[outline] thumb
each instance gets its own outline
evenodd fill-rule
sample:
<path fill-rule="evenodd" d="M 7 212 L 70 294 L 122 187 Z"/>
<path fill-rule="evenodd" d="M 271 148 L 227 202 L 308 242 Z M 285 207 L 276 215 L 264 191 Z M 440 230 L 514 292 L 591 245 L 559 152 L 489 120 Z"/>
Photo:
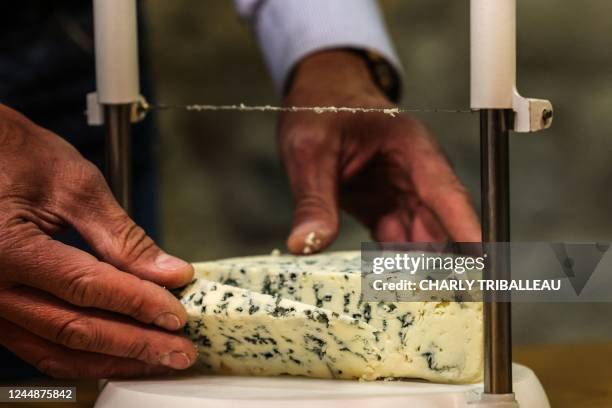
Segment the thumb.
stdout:
<path fill-rule="evenodd" d="M 72 194 L 68 194 L 68 201 L 63 203 L 65 210 L 64 217 L 69 224 L 75 228 L 101 259 L 119 269 L 160 285 L 171 288 L 179 287 L 189 283 L 193 276 L 193 268 L 189 263 L 165 253 L 128 215 L 117 203 L 100 172 L 96 168 L 84 187 L 77 185 Z"/>
<path fill-rule="evenodd" d="M 293 192 L 295 205 L 292 228 L 287 243 L 288 250 L 295 254 L 302 254 L 306 255 L 316 253 L 326 248 L 333 242 L 337 235 L 339 222 L 338 207 L 338 187 L 337 156 L 330 150 L 324 151 L 316 146 L 302 146 L 303 148 L 284 157 L 290 184 Z"/>

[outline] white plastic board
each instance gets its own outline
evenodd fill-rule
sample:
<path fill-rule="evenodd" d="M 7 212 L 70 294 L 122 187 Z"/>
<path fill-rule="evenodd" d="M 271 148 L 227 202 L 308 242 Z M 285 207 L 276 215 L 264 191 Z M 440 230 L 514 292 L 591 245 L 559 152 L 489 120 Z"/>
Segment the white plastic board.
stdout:
<path fill-rule="evenodd" d="M 466 407 L 468 402 L 478 398 L 483 388 L 482 384 L 466 385 L 448 385 L 414 381 L 368 382 L 333 380 L 323 380 L 294 377 L 238 377 L 197 375 L 189 377 L 132 381 L 111 381 L 106 384 L 94 408 L 136 408 L 140 407 L 155 408 L 167 407 L 194 408 L 336 408 L 344 407 L 357 408 L 459 408 Z M 514 388 L 521 408 L 550 408 L 547 397 L 537 377 L 529 368 L 514 363 Z"/>

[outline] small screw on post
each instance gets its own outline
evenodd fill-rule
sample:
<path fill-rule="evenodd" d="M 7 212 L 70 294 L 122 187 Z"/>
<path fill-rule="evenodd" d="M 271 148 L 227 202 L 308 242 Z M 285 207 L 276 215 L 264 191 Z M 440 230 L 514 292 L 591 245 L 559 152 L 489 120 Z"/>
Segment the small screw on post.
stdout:
<path fill-rule="evenodd" d="M 542 119 L 544 124 L 547 125 L 552 121 L 554 114 L 554 113 L 552 110 L 546 109 L 542 111 Z"/>
<path fill-rule="evenodd" d="M 141 121 L 145 118 L 147 114 L 151 109 L 151 105 L 142 97 L 139 101 L 135 103 L 131 106 L 130 118 L 132 123 L 136 123 Z"/>

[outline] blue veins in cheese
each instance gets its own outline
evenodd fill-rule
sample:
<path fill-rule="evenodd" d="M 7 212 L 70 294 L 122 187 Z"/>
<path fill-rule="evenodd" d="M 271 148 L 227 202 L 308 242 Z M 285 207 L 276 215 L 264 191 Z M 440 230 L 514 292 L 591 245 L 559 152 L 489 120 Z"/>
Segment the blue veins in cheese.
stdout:
<path fill-rule="evenodd" d="M 270 376 L 287 374 L 323 378 L 354 378 L 375 379 L 375 367 L 381 363 L 382 355 L 377 346 L 377 329 L 347 316 L 298 302 L 204 280 L 198 280 L 183 296 L 183 302 L 190 317 L 186 330 L 198 347 L 201 366 L 212 372 L 245 375 L 263 375 Z"/>
<path fill-rule="evenodd" d="M 478 303 L 442 302 L 374 303 L 364 302 L 361 295 L 361 263 L 360 252 L 331 253 L 305 257 L 278 255 L 232 259 L 195 264 L 196 280 L 181 296 L 189 314 L 188 333 L 199 348 L 201 364 L 213 371 L 234 374 L 265 375 L 291 374 L 323 378 L 358 378 L 368 380 L 386 378 L 416 378 L 439 382 L 470 383 L 481 380 L 483 365 L 482 305 Z M 243 338 L 257 335 L 269 339 L 270 344 L 252 344 Z M 285 314 L 277 312 L 279 308 L 291 310 Z M 313 336 L 319 340 L 306 341 L 307 336 Z M 248 314 L 254 307 L 258 308 L 254 314 Z M 290 357 L 300 360 L 299 366 Z M 313 343 L 320 343 L 321 347 L 313 347 Z M 295 342 L 287 343 L 284 337 Z"/>

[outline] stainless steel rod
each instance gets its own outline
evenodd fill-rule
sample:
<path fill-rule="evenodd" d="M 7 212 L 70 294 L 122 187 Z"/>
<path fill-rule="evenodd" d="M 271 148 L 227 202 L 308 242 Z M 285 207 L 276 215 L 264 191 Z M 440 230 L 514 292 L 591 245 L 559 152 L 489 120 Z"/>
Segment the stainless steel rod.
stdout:
<path fill-rule="evenodd" d="M 104 109 L 106 132 L 106 178 L 115 197 L 121 206 L 129 213 L 131 209 L 131 173 L 130 169 L 131 163 L 131 104 L 118 104 L 116 105 L 105 105 Z"/>
<path fill-rule="evenodd" d="M 512 111 L 504 110 L 482 110 L 481 115 L 480 128 L 481 136 L 482 230 L 487 254 L 487 261 L 484 279 L 510 279 L 509 251 L 505 245 L 486 245 L 488 243 L 508 243 L 510 238 L 509 185 L 509 133 Z M 512 394 L 512 353 L 511 330 L 511 305 L 508 298 L 501 299 L 492 296 L 487 298 L 484 304 L 485 368 L 485 394 Z"/>

